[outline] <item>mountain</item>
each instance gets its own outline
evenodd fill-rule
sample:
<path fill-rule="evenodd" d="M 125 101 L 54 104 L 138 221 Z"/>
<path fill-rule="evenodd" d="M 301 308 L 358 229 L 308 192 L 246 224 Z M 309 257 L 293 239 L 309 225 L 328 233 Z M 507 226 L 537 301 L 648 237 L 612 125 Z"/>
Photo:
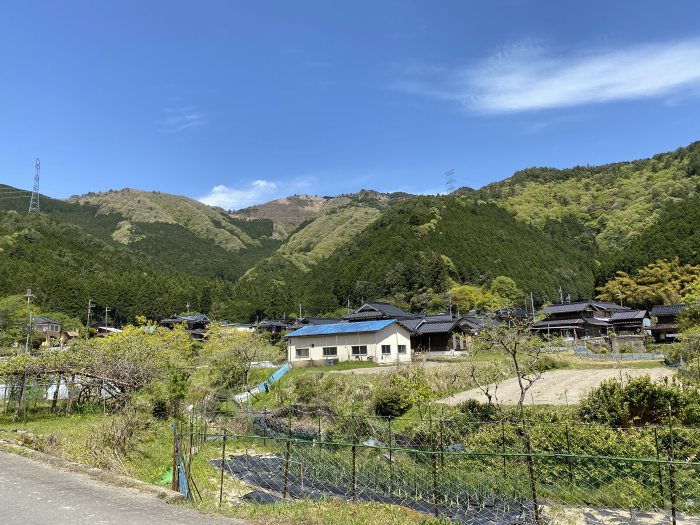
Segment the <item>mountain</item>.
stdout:
<path fill-rule="evenodd" d="M 334 197 L 328 196 L 324 197 L 305 195 L 296 195 L 231 212 L 233 218 L 246 219 L 266 219 L 272 221 L 275 238 L 285 239 L 292 233 L 308 222 L 312 221 L 321 215 L 337 208 L 353 204 L 357 206 L 367 205 L 372 208 L 382 208 L 409 197 L 409 194 L 399 192 L 393 193 L 383 193 L 365 189 L 353 194 L 345 194 Z"/>
<path fill-rule="evenodd" d="M 494 203 L 510 212 L 519 220 L 544 228 L 548 222 L 564 220 L 580 224 L 586 232 L 592 234 L 600 251 L 604 253 L 616 253 L 624 250 L 626 244 L 657 223 L 664 209 L 679 203 L 700 193 L 700 141 L 672 152 L 659 154 L 647 159 L 596 166 L 578 166 L 570 169 L 530 168 L 518 172 L 508 179 L 490 184 L 470 194 L 474 198 Z"/>
<path fill-rule="evenodd" d="M 289 245 L 283 245 L 277 253 L 246 273 L 236 285 L 236 301 L 241 315 L 256 313 L 276 315 L 294 311 L 300 302 L 311 312 L 331 311 L 349 302 L 355 304 L 363 299 L 389 298 L 403 305 L 417 305 L 414 299 L 419 293 L 445 293 L 454 283 L 469 282 L 484 285 L 500 274 L 512 277 L 523 291 L 532 291 L 538 301 L 552 300 L 561 286 L 574 296 L 591 294 L 594 284 L 593 262 L 575 242 L 555 238 L 535 227 L 516 220 L 511 214 L 493 204 L 480 204 L 465 196 L 412 197 L 389 207 L 379 217 L 346 242 L 339 242 L 331 253 L 309 266 L 297 265 L 294 258 L 283 252 Z"/>

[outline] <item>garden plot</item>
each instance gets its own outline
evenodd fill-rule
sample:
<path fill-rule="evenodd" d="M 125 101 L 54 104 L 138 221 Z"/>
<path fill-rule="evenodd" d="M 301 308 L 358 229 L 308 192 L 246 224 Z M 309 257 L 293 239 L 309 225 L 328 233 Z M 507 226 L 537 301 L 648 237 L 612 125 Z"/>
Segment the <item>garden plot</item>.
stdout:
<path fill-rule="evenodd" d="M 674 371 L 666 368 L 635 369 L 631 368 L 611 368 L 607 369 L 569 370 L 557 370 L 545 372 L 527 392 L 525 404 L 546 405 L 561 405 L 578 403 L 589 391 L 598 386 L 607 379 L 615 378 L 624 381 L 628 378 L 649 375 L 654 380 L 674 375 Z M 517 378 L 511 378 L 500 383 L 496 392 L 496 401 L 505 404 L 516 404 L 520 396 L 520 390 Z M 450 405 L 457 405 L 469 399 L 487 402 L 487 398 L 481 390 L 477 388 L 456 394 L 438 401 Z M 491 385 L 491 393 L 495 385 Z"/>

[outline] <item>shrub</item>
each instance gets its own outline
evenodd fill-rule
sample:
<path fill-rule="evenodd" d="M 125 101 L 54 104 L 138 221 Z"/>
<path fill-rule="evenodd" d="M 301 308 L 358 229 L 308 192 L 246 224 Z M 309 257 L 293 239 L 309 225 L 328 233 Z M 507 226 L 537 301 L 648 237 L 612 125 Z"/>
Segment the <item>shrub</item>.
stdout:
<path fill-rule="evenodd" d="M 318 387 L 318 382 L 312 373 L 301 376 L 295 383 L 294 388 L 294 394 L 297 401 L 301 403 L 307 404 L 313 401 L 317 397 Z"/>
<path fill-rule="evenodd" d="M 465 415 L 465 420 L 472 422 L 493 421 L 499 419 L 501 411 L 498 406 L 480 402 L 474 399 L 468 399 L 460 404 L 459 407 L 460 412 Z"/>
<path fill-rule="evenodd" d="M 533 365 L 536 371 L 542 372 L 561 368 L 566 365 L 559 360 L 551 356 L 547 355 L 542 355 Z"/>
<path fill-rule="evenodd" d="M 393 418 L 398 417 L 404 414 L 411 408 L 412 404 L 410 397 L 405 390 L 394 386 L 390 388 L 386 388 L 378 390 L 373 401 L 373 412 L 378 416 Z"/>

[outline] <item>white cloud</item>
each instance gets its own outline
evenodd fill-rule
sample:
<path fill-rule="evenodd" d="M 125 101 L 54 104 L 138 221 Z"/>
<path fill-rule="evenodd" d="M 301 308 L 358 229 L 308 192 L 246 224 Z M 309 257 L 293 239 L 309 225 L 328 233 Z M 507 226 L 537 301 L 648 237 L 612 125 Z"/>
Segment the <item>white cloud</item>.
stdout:
<path fill-rule="evenodd" d="M 555 54 L 542 46 L 528 44 L 513 46 L 472 66 L 457 68 L 438 74 L 408 75 L 393 87 L 408 92 L 459 102 L 466 110 L 487 113 L 509 113 L 623 100 L 633 100 L 654 97 L 677 97 L 700 87 L 700 38 L 681 41 L 639 45 L 624 49 L 587 51 L 567 56 Z"/>
<path fill-rule="evenodd" d="M 205 116 L 200 112 L 196 106 L 188 106 L 177 108 L 166 108 L 164 118 L 158 122 L 159 129 L 163 132 L 170 133 L 176 133 L 201 126 L 207 122 Z"/>
<path fill-rule="evenodd" d="M 278 193 L 277 186 L 274 182 L 263 180 L 256 180 L 242 188 L 235 188 L 224 185 L 217 185 L 206 195 L 199 198 L 199 201 L 212 206 L 216 206 L 231 210 L 235 210 L 275 199 Z"/>

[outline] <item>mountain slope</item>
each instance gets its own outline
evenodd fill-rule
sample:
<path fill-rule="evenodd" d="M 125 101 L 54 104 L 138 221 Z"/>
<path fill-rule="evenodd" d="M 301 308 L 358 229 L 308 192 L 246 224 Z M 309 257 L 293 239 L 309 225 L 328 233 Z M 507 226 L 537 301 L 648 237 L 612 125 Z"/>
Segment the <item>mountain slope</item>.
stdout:
<path fill-rule="evenodd" d="M 495 203 L 512 213 L 517 219 L 542 227 L 550 220 L 574 219 L 595 235 L 598 247 L 604 252 L 618 252 L 627 243 L 657 222 L 663 209 L 698 194 L 700 183 L 700 141 L 672 152 L 659 154 L 649 159 L 596 166 L 582 166 L 561 170 L 550 168 L 530 168 L 518 172 L 506 180 L 490 184 L 470 194 L 475 198 Z"/>
<path fill-rule="evenodd" d="M 516 220 L 508 213 L 494 205 L 474 203 L 469 197 L 446 196 L 442 197 L 416 197 L 387 208 L 380 217 L 348 241 L 337 246 L 333 253 L 305 271 L 279 253 L 256 266 L 235 285 L 241 314 L 263 313 L 275 316 L 294 311 L 300 302 L 313 311 L 328 311 L 343 305 L 349 300 L 354 303 L 363 299 L 391 298 L 408 305 L 414 295 L 430 289 L 437 293 L 445 291 L 455 282 L 487 283 L 499 274 L 512 277 L 521 289 L 533 292 L 538 301 L 553 299 L 560 285 L 573 297 L 591 295 L 594 284 L 592 260 L 572 242 L 553 238 L 535 227 Z"/>

